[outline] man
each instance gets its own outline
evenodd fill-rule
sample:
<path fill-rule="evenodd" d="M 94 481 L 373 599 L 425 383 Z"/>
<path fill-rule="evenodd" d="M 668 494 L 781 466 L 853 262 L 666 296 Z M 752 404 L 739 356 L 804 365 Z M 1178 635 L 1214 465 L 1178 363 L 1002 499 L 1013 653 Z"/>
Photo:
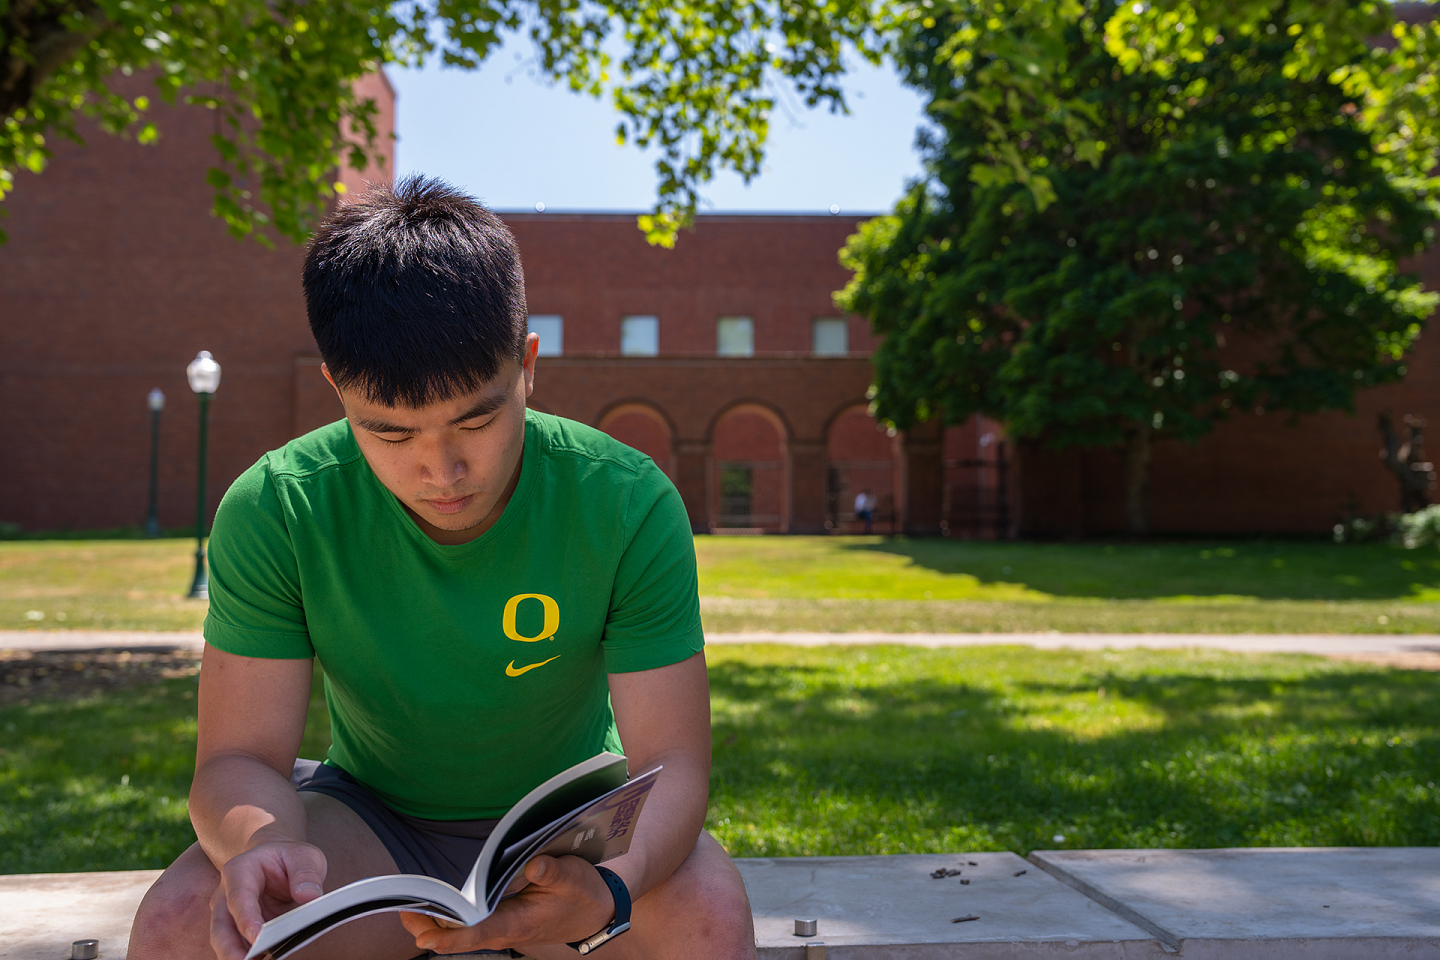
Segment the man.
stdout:
<path fill-rule="evenodd" d="M 872 532 L 872 523 L 874 515 L 875 499 L 867 487 L 859 492 L 855 500 L 854 509 L 855 516 L 864 522 L 864 533 L 868 535 Z"/>
<path fill-rule="evenodd" d="M 211 542 L 211 600 L 200 688 L 198 754 L 189 810 L 199 840 L 149 890 L 135 922 L 131 960 L 239 960 L 263 920 L 360 877 L 421 872 L 460 885 L 493 824 L 525 791 L 604 748 L 627 753 L 632 774 L 664 764 L 628 854 L 607 864 L 633 897 L 632 929 L 598 948 L 601 959 L 754 957 L 750 911 L 737 870 L 703 826 L 710 759 L 708 699 L 693 550 L 686 513 L 672 485 L 649 459 L 587 427 L 527 410 L 539 340 L 528 332 L 519 252 L 505 225 L 481 206 L 437 181 L 414 179 L 341 208 L 318 230 L 305 261 L 304 284 L 309 322 L 347 417 L 265 456 L 233 485 L 217 512 Z M 448 929 L 419 914 L 385 914 L 348 923 L 305 950 L 308 958 L 407 960 L 419 954 L 511 949 L 542 960 L 579 956 L 569 945 L 610 929 L 624 897 L 588 862 L 539 857 L 525 869 L 530 884 L 477 927 Z M 333 741 L 325 764 L 298 760 L 314 658 L 323 666 Z"/>

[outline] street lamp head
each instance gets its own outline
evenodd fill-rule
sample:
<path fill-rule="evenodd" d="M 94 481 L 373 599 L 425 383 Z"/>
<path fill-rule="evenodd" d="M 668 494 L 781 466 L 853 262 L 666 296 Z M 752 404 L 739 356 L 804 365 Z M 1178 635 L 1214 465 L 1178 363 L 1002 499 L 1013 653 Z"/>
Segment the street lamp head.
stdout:
<path fill-rule="evenodd" d="M 165 396 L 160 389 L 156 388 L 148 393 L 147 400 L 148 408 L 153 412 L 159 412 L 163 410 L 165 403 Z"/>
<path fill-rule="evenodd" d="M 221 377 L 221 368 L 208 351 L 200 351 L 194 361 L 187 365 L 186 372 L 190 387 L 196 394 L 213 394 L 218 388 Z"/>

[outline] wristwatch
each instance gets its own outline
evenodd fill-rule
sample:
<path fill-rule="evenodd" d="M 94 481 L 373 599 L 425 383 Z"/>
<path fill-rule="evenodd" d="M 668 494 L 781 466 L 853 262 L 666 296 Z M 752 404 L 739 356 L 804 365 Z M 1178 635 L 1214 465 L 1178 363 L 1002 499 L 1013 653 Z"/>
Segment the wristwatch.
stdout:
<path fill-rule="evenodd" d="M 614 899 L 615 909 L 614 919 L 601 931 L 587 939 L 567 944 L 583 955 L 587 954 L 630 929 L 631 897 L 623 880 L 612 871 L 596 864 L 595 868 L 608 887 Z"/>

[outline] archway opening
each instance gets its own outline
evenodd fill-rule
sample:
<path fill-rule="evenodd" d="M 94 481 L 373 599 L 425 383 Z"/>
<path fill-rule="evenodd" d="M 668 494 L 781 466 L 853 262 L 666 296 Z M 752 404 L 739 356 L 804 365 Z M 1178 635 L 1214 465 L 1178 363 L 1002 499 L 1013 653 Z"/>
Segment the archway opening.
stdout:
<path fill-rule="evenodd" d="M 714 426 L 711 443 L 711 530 L 720 533 L 769 533 L 786 531 L 789 519 L 789 469 L 784 425 L 774 413 L 762 407 L 746 406 L 729 410 Z"/>
<path fill-rule="evenodd" d="M 846 410 L 834 418 L 827 433 L 827 528 L 835 533 L 895 532 L 898 524 L 896 495 L 896 465 L 895 442 L 884 427 L 872 418 L 865 407 L 857 405 Z M 865 515 L 867 509 L 870 515 L 868 524 Z"/>

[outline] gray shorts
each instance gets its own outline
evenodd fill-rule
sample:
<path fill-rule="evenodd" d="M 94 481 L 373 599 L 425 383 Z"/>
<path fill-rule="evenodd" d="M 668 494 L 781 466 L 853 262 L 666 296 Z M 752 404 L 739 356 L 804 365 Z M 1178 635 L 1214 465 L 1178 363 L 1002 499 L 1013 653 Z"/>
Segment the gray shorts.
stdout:
<path fill-rule="evenodd" d="M 394 810 L 343 769 L 312 760 L 300 759 L 294 767 L 290 781 L 297 790 L 322 793 L 343 802 L 359 816 L 383 843 L 401 873 L 420 874 L 444 881 L 458 888 L 467 878 L 485 842 L 499 821 L 492 819 L 441 821 L 412 817 Z"/>

